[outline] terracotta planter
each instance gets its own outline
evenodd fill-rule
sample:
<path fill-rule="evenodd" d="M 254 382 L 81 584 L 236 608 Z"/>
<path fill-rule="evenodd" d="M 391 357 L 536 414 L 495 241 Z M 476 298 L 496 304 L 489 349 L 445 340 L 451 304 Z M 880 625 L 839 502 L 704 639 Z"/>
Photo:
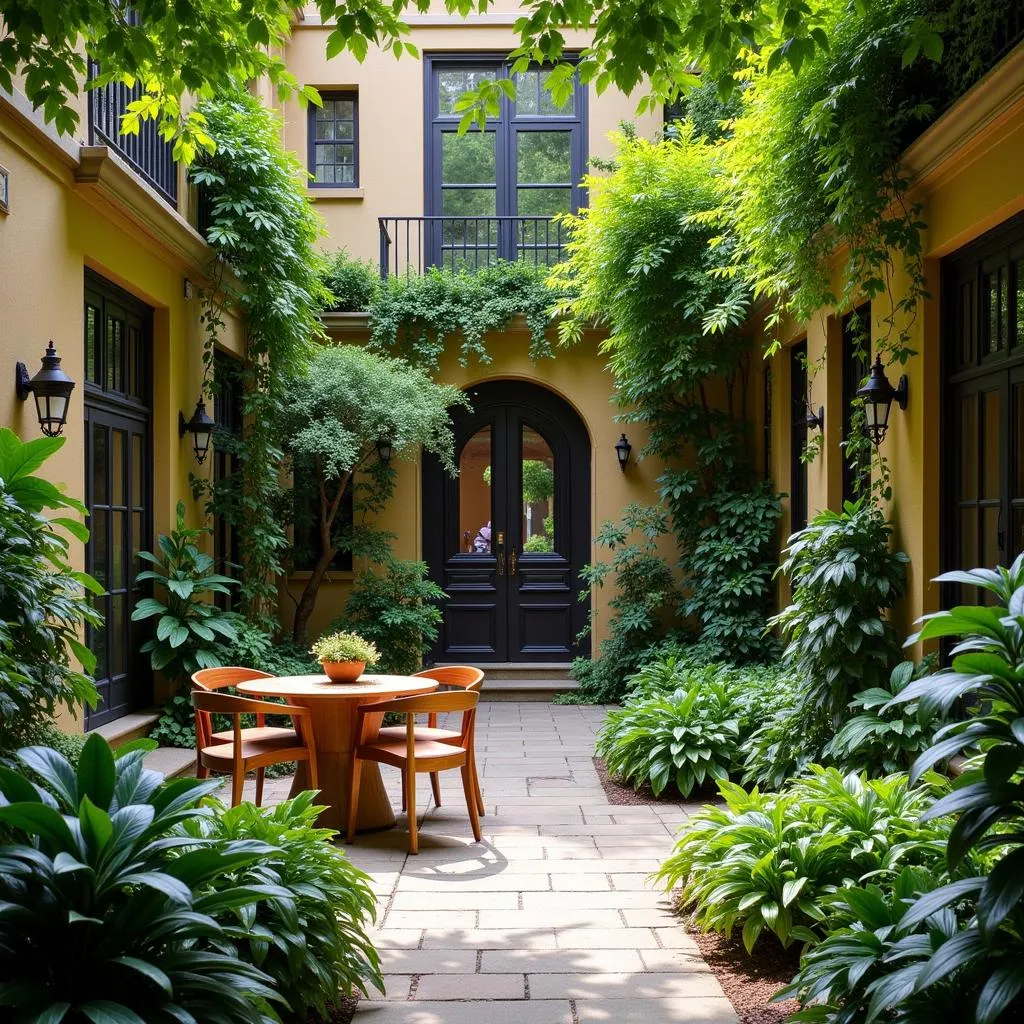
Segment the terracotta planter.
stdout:
<path fill-rule="evenodd" d="M 354 661 L 334 662 L 322 661 L 321 664 L 325 674 L 334 682 L 343 683 L 354 683 L 365 670 L 366 664 L 362 661 Z"/>

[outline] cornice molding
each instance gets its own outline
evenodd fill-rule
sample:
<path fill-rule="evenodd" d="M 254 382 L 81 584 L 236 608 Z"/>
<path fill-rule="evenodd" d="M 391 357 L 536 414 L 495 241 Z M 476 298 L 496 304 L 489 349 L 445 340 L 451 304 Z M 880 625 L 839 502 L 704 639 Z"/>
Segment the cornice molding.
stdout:
<path fill-rule="evenodd" d="M 961 97 L 905 151 L 902 162 L 910 175 L 912 189 L 933 187 L 945 178 L 963 169 L 965 163 L 976 159 L 998 139 L 1007 122 L 1019 117 L 1024 107 L 1024 42 L 1013 49 L 1007 56 Z"/>

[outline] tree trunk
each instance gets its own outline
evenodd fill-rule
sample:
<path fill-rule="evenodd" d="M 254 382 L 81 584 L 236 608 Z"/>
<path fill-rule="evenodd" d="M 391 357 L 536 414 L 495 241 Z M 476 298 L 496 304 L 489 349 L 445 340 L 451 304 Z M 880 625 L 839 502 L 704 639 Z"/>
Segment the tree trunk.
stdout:
<path fill-rule="evenodd" d="M 300 644 L 305 642 L 308 623 L 314 609 L 319 589 L 336 553 L 336 548 L 327 548 L 321 555 L 314 567 L 297 603 L 293 626 L 292 638 L 295 643 Z"/>

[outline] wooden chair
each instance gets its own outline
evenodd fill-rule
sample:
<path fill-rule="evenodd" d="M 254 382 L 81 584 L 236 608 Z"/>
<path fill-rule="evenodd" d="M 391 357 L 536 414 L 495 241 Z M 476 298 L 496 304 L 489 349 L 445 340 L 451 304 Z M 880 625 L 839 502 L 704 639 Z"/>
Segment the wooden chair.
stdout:
<path fill-rule="evenodd" d="M 193 686 L 211 692 L 234 686 L 241 682 L 255 679 L 274 678 L 270 673 L 243 667 L 217 667 L 198 671 L 191 676 Z M 201 765 L 198 752 L 203 748 L 220 743 L 229 743 L 233 741 L 233 730 L 212 732 L 212 718 L 209 713 L 196 711 L 197 777 L 204 778 L 210 773 Z M 242 728 L 243 741 L 286 738 L 295 739 L 295 730 L 289 727 L 266 727 L 264 714 L 258 714 L 256 727 Z"/>
<path fill-rule="evenodd" d="M 436 680 L 445 687 L 476 692 L 481 692 L 485 673 L 478 668 L 467 666 L 445 666 L 426 669 L 413 675 Z M 437 713 L 429 714 L 427 725 L 418 727 L 416 733 L 417 739 L 427 739 L 460 746 L 461 731 L 437 728 Z M 475 751 L 471 748 L 469 752 L 475 797 L 478 813 L 481 817 L 486 814 L 476 766 Z M 378 739 L 392 741 L 405 739 L 406 730 L 404 726 L 383 727 L 379 732 Z M 431 783 L 435 804 L 441 806 L 439 774 L 431 773 Z M 403 784 L 403 811 L 404 809 L 405 788 Z"/>
<path fill-rule="evenodd" d="M 360 742 L 354 751 L 350 787 L 346 842 L 354 841 L 363 761 L 374 761 L 399 768 L 402 774 L 410 837 L 409 854 L 418 854 L 418 837 L 416 815 L 416 774 L 437 772 L 455 768 L 461 768 L 465 797 L 475 840 L 480 842 L 481 834 L 472 771 L 471 752 L 473 748 L 476 708 L 480 693 L 473 691 L 451 691 L 395 699 L 361 706 L 358 710 L 355 736 L 362 740 L 366 715 L 392 711 L 406 715 L 404 737 L 398 740 L 377 738 L 369 742 Z M 459 745 L 422 738 L 414 720 L 417 713 L 463 712 Z"/>
<path fill-rule="evenodd" d="M 232 807 L 240 803 L 245 775 L 252 770 L 256 771 L 256 806 L 262 805 L 265 768 L 275 763 L 308 761 L 310 789 L 318 789 L 316 754 L 309 709 L 290 705 L 278 705 L 263 701 L 208 691 L 197 686 L 192 692 L 192 702 L 196 712 L 198 738 L 200 715 L 223 714 L 233 716 L 233 727 L 230 742 L 219 742 L 198 748 L 199 763 L 208 776 L 210 770 L 232 775 Z M 269 713 L 287 715 L 295 724 L 295 730 L 283 730 L 286 735 L 246 739 L 241 724 L 241 716 L 245 714 L 265 715 Z"/>

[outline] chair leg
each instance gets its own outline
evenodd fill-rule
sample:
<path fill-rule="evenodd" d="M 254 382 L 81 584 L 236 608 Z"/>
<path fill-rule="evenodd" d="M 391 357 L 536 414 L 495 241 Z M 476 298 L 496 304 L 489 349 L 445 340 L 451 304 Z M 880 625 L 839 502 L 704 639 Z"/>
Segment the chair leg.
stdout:
<path fill-rule="evenodd" d="M 265 768 L 261 767 L 256 770 L 255 803 L 257 807 L 262 807 L 265 773 Z"/>
<path fill-rule="evenodd" d="M 462 765 L 461 770 L 466 801 L 474 837 L 478 843 L 482 839 L 477 807 L 477 795 L 474 784 L 472 767 L 468 760 Z"/>
<path fill-rule="evenodd" d="M 406 810 L 406 772 L 404 768 L 401 771 L 401 781 L 402 801 L 401 808 L 404 813 Z"/>
<path fill-rule="evenodd" d="M 403 780 L 406 797 L 405 801 L 408 820 L 409 834 L 409 854 L 418 854 L 418 838 L 416 808 L 416 773 L 409 771 L 405 771 Z"/>
<path fill-rule="evenodd" d="M 310 756 L 307 762 L 307 774 L 310 790 L 319 790 L 318 769 L 315 757 Z"/>
<path fill-rule="evenodd" d="M 201 763 L 197 756 L 196 771 L 196 778 L 201 780 L 209 778 L 210 774 L 210 769 Z"/>
<path fill-rule="evenodd" d="M 439 778 L 439 773 L 433 771 L 430 775 L 432 791 L 435 804 L 435 806 L 440 807 L 441 805 L 441 798 Z"/>
<path fill-rule="evenodd" d="M 349 799 L 348 819 L 345 838 L 347 843 L 353 843 L 355 837 L 359 794 L 363 764 L 360 759 L 354 757 L 352 765 Z M 316 771 L 311 766 L 311 772 Z"/>
<path fill-rule="evenodd" d="M 475 752 L 471 751 L 470 753 L 472 770 L 478 813 L 480 817 L 484 817 L 486 812 L 479 779 L 476 762 Z"/>
<path fill-rule="evenodd" d="M 231 806 L 235 807 L 241 802 L 245 776 L 245 772 L 232 772 L 232 797 Z"/>

